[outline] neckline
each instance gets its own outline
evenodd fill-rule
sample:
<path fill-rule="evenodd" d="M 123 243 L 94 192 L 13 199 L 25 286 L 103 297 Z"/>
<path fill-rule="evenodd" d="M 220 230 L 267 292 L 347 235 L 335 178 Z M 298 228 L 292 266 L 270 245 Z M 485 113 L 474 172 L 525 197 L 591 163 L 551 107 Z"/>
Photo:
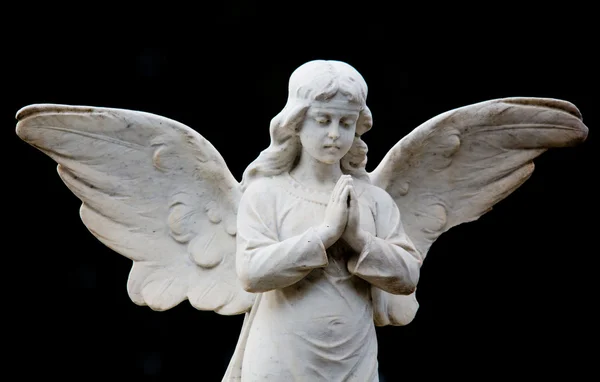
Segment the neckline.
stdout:
<path fill-rule="evenodd" d="M 290 186 L 289 189 L 295 195 L 304 199 L 318 203 L 326 206 L 328 204 L 330 197 L 330 193 L 328 192 L 313 189 L 308 187 L 294 179 L 289 172 L 285 171 L 285 176 L 287 179 L 287 184 Z"/>

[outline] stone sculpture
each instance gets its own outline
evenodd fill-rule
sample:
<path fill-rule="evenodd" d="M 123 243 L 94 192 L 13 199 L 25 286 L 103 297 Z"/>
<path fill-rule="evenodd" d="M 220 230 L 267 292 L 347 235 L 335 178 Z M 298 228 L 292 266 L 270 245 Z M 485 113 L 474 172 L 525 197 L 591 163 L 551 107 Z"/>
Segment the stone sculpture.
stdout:
<path fill-rule="evenodd" d="M 564 100 L 520 97 L 490 100 L 451 110 L 426 121 L 393 146 L 373 172 L 365 171 L 367 147 L 361 136 L 372 128 L 372 116 L 366 104 L 367 86 L 361 75 L 349 65 L 338 61 L 315 60 L 302 65 L 290 76 L 288 102 L 270 124 L 271 144 L 247 168 L 240 183 L 235 179 L 214 147 L 197 132 L 176 121 L 144 112 L 110 108 L 45 104 L 28 105 L 17 113 L 17 135 L 58 162 L 59 177 L 82 202 L 80 213 L 83 223 L 102 243 L 134 262 L 126 288 L 133 302 L 162 312 L 187 299 L 195 308 L 225 315 L 245 314 L 243 328 L 224 381 L 378 381 L 376 325 L 406 325 L 412 321 L 418 309 L 416 293 L 420 269 L 431 245 L 442 233 L 459 224 L 476 220 L 525 182 L 535 169 L 532 160 L 548 149 L 577 145 L 586 139 L 588 131 L 576 106 Z"/>

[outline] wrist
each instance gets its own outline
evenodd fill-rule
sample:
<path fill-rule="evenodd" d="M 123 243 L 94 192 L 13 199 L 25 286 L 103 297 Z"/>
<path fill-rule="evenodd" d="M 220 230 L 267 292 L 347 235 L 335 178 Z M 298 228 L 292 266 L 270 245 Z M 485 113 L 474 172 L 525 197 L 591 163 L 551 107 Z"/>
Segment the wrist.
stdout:
<path fill-rule="evenodd" d="M 324 224 L 322 224 L 316 228 L 316 232 L 321 241 L 326 249 L 330 247 L 337 239 L 334 234 L 334 229 Z"/>
<path fill-rule="evenodd" d="M 369 240 L 368 233 L 361 229 L 351 235 L 345 235 L 344 239 L 349 246 L 357 253 L 362 253 Z"/>

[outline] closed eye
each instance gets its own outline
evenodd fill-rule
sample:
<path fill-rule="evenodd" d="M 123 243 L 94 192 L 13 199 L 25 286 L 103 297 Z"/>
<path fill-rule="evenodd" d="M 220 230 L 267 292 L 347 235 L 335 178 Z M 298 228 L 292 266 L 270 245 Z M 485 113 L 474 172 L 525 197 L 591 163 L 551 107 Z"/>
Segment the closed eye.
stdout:
<path fill-rule="evenodd" d="M 356 122 L 357 121 L 351 120 L 344 120 L 340 123 L 346 128 L 351 128 Z"/>
<path fill-rule="evenodd" d="M 322 125 L 326 125 L 329 124 L 330 120 L 329 118 L 323 117 L 316 117 L 315 120 L 318 123 Z"/>

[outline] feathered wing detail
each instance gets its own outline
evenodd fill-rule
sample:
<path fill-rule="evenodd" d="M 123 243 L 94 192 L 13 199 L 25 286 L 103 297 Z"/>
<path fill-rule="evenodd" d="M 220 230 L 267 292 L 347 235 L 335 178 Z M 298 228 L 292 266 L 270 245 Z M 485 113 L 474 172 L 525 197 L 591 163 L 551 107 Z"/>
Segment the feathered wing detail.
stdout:
<path fill-rule="evenodd" d="M 459 224 L 478 219 L 527 180 L 534 169 L 533 160 L 549 148 L 565 147 L 574 145 L 586 139 L 588 130 L 582 121 L 581 115 L 575 106 L 565 101 L 539 98 L 506 98 L 478 103 L 449 111 L 431 119 L 418 127 L 397 143 L 387 154 L 379 165 L 370 175 L 372 183 L 386 190 L 397 203 L 405 229 L 423 257 L 440 234 Z"/>
<path fill-rule="evenodd" d="M 178 122 L 153 114 L 130 110 L 94 107 L 42 104 L 26 106 L 17 113 L 17 133 L 20 138 L 42 151 L 57 162 L 59 175 L 66 185 L 82 202 L 79 216 L 93 235 L 110 248 L 134 262 L 127 285 L 128 294 L 136 304 L 147 305 L 155 310 L 168 310 L 187 298 L 195 308 L 227 315 L 245 313 L 252 305 L 254 295 L 244 291 L 235 274 L 235 242 L 237 206 L 241 195 L 239 184 L 231 174 L 219 152 L 197 132 Z"/>
<path fill-rule="evenodd" d="M 474 104 L 448 111 L 425 122 L 399 141 L 387 154 L 375 170 L 369 174 L 372 183 L 386 190 L 397 203 L 405 230 L 424 260 L 432 243 L 444 232 L 457 225 L 477 219 L 514 191 L 527 180 L 534 170 L 533 159 L 548 149 L 572 146 L 585 140 L 589 129 L 583 124 L 580 112 L 573 104 L 562 100 L 539 98 L 504 98 Z M 400 299 L 404 304 L 409 296 L 389 296 L 388 307 L 393 304 L 393 299 Z"/>

